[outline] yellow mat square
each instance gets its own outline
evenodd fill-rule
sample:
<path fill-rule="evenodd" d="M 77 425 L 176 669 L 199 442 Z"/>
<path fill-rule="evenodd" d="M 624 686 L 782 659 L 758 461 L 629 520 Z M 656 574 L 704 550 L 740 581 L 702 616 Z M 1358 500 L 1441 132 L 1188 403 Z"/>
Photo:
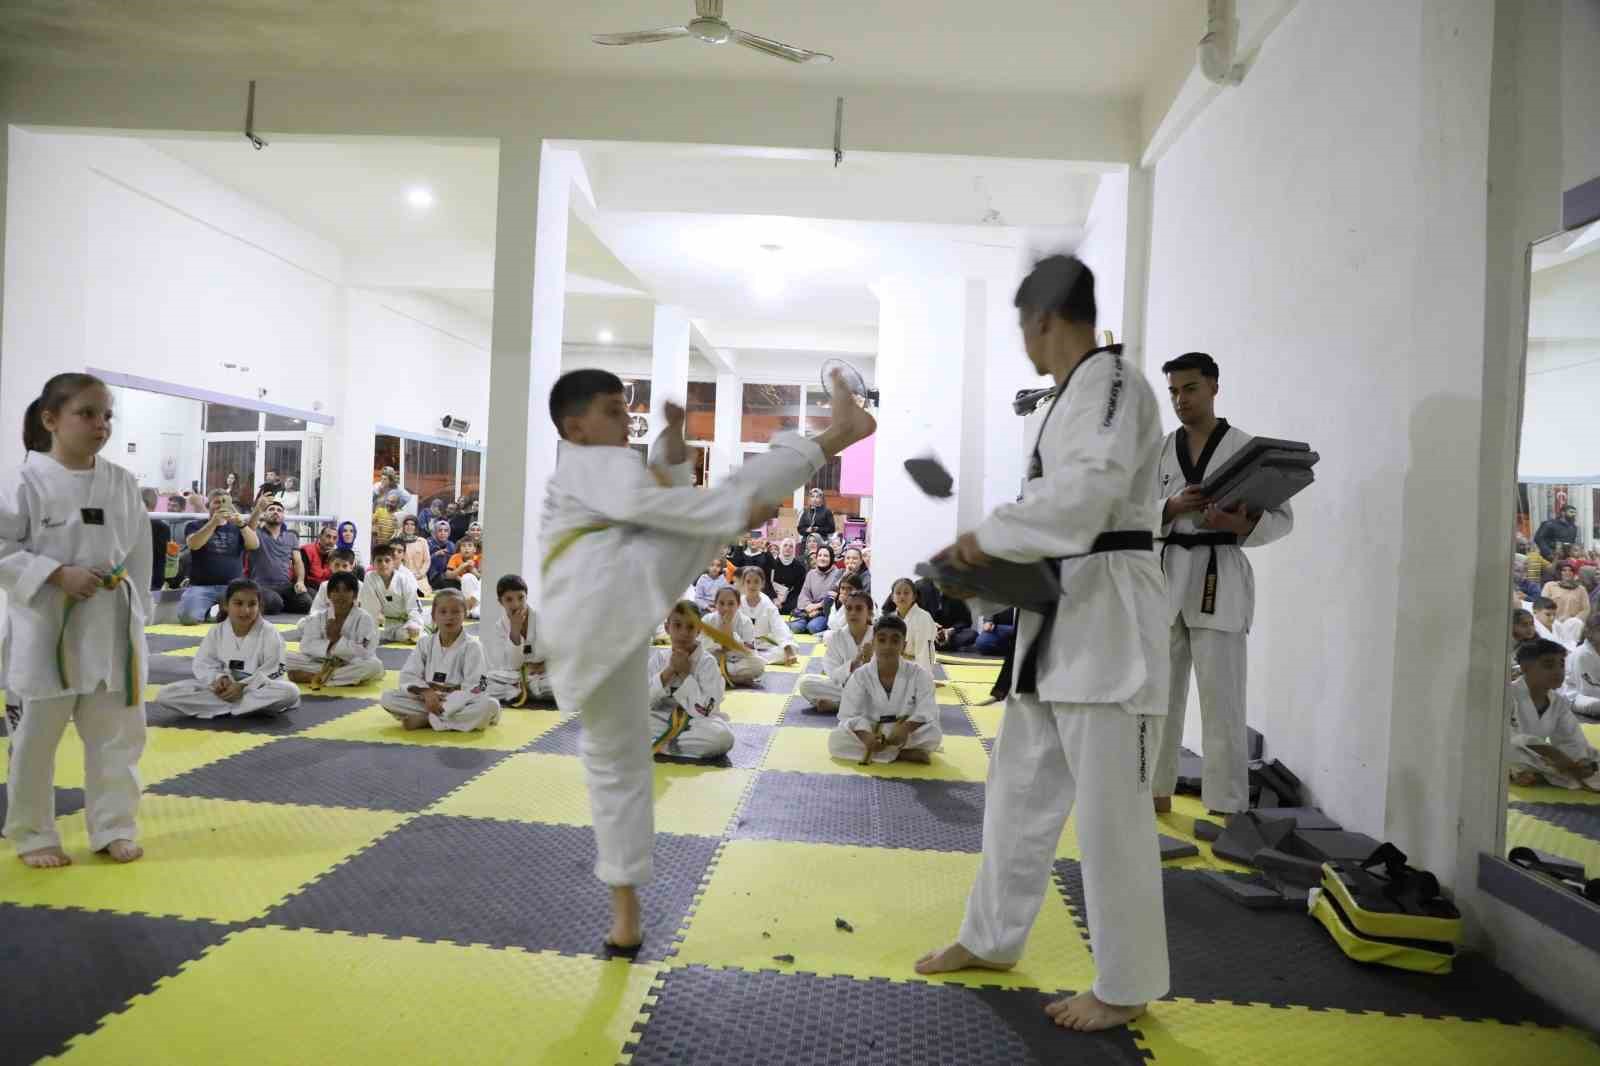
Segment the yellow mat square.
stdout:
<path fill-rule="evenodd" d="M 1531 787 L 1523 787 L 1508 784 L 1508 802 L 1563 804 L 1600 805 L 1600 794 L 1581 790 L 1572 790 L 1550 785 L 1542 785 Z"/>
<path fill-rule="evenodd" d="M 980 737 L 992 739 L 997 738 L 1005 707 L 1004 702 L 983 706 L 977 706 L 969 703 L 966 710 Z"/>
<path fill-rule="evenodd" d="M 176 636 L 193 636 L 197 641 L 203 638 L 209 627 L 215 623 L 201 622 L 193 624 L 169 623 L 146 625 L 145 632 L 149 635 Z M 274 627 L 281 632 L 290 632 L 298 629 L 298 623 L 273 623 Z"/>
<path fill-rule="evenodd" d="M 1195 1063 L 1266 1066 L 1283 1063 L 1374 1063 L 1392 1060 L 1423 1066 L 1456 1066 L 1479 1063 L 1537 1063 L 1541 1066 L 1572 1066 L 1595 1063 L 1600 1053 L 1578 1030 L 1513 1026 L 1491 1021 L 1441 1020 L 1225 1003 L 1202 1003 L 1181 999 L 1152 1004 L 1147 1014 L 1135 1023 L 1140 1046 L 1151 1052 L 1153 1066 L 1183 1066 Z"/>
<path fill-rule="evenodd" d="M 380 706 L 374 704 L 306 730 L 300 735 L 315 739 L 375 742 L 417 746 L 512 751 L 521 749 L 564 721 L 564 717 L 554 712 L 504 709 L 499 723 L 475 732 L 437 731 L 430 728 L 408 731 L 391 715 Z M 348 690 L 332 690 L 341 694 Z"/>
<path fill-rule="evenodd" d="M 1509 810 L 1507 814 L 1506 846 L 1508 851 L 1512 848 L 1525 846 L 1552 853 L 1584 865 L 1589 876 L 1600 876 L 1600 842 L 1516 810 Z"/>
<path fill-rule="evenodd" d="M 93 1032 L 75 1040 L 62 1061 L 92 1063 L 194 1062 L 302 1065 L 308 1063 L 491 1063 L 612 1064 L 619 1060 L 658 971 L 656 967 L 542 953 L 266 928 L 241 931 L 144 995 L 133 1010 L 111 1016 Z"/>
<path fill-rule="evenodd" d="M 901 762 L 863 766 L 830 757 L 827 745 L 830 730 L 819 728 L 786 728 L 776 731 L 763 766 L 766 771 L 778 770 L 816 773 L 863 774 L 875 776 L 983 782 L 987 776 L 988 758 L 979 738 L 947 735 L 943 738 L 942 747 L 927 765 Z"/>
<path fill-rule="evenodd" d="M 941 680 L 935 682 L 935 690 L 936 704 L 947 706 L 962 706 L 965 702 L 955 688 L 949 683 Z"/>
<path fill-rule="evenodd" d="M 732 722 L 756 725 L 777 725 L 781 718 L 784 706 L 792 696 L 787 693 L 772 693 L 744 690 L 729 690 L 725 696 L 722 708 Z"/>
<path fill-rule="evenodd" d="M 274 737 L 207 730 L 153 727 L 147 730 L 146 748 L 139 762 L 140 779 L 146 787 L 208 764 L 274 742 Z M 69 723 L 57 748 L 54 785 L 61 788 L 81 788 L 85 785 L 82 740 Z M 0 740 L 0 782 L 6 779 L 8 740 Z"/>
<path fill-rule="evenodd" d="M 946 676 L 952 681 L 966 683 L 979 683 L 991 687 L 998 678 L 1001 670 L 1001 665 L 997 663 L 992 666 L 988 665 L 944 665 Z"/>
<path fill-rule="evenodd" d="M 544 753 L 523 753 L 504 760 L 434 806 L 428 813 L 502 820 L 585 826 L 592 825 L 583 767 L 576 757 Z M 662 832 L 716 837 L 723 834 L 752 778 L 753 770 L 677 764 L 654 764 L 655 829 Z"/>
<path fill-rule="evenodd" d="M 194 797 L 144 795 L 139 810 L 140 842 L 147 852 L 143 860 L 123 866 L 89 852 L 83 812 L 58 819 L 64 847 L 75 863 L 62 870 L 32 870 L 15 861 L 0 862 L 0 899 L 17 904 L 112 910 L 236 922 L 254 919 L 291 892 L 339 863 L 409 817 L 402 813 L 254 803 Z"/>
<path fill-rule="evenodd" d="M 177 657 L 193 659 L 196 655 L 198 650 L 198 645 L 156 653 L 162 655 L 169 657 Z"/>
<path fill-rule="evenodd" d="M 338 687 L 328 686 L 315 691 L 304 685 L 299 686 L 303 695 L 341 699 L 357 699 L 375 702 L 379 699 L 383 691 L 399 687 L 399 671 L 389 669 L 382 678 L 363 685 Z"/>
<path fill-rule="evenodd" d="M 794 971 L 920 981 L 912 967 L 918 957 L 952 940 L 961 925 L 966 897 L 980 860 L 978 855 L 735 839 L 724 846 L 674 962 L 756 970 L 782 968 L 772 956 L 794 954 Z M 1052 885 L 1032 931 L 1024 957 L 1013 971 L 957 973 L 939 978 L 958 984 L 1081 990 L 1092 982 L 1093 964 L 1086 945 L 1058 891 Z M 854 926 L 853 934 L 836 930 L 834 920 L 841 916 Z M 874 891 L 870 886 L 891 886 L 891 891 Z"/>

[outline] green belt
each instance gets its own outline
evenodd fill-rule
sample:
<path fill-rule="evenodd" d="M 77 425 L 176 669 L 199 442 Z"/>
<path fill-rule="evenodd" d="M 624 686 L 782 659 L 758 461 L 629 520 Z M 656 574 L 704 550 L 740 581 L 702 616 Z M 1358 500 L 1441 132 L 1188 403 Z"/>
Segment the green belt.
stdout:
<path fill-rule="evenodd" d="M 70 688 L 66 658 L 65 640 L 70 619 L 80 600 L 69 599 L 64 610 L 62 623 L 56 646 L 56 662 L 60 683 L 64 689 Z M 137 649 L 130 633 L 125 635 L 128 642 L 128 653 L 125 680 L 126 706 L 137 706 L 141 693 L 137 690 L 138 664 Z M 129 577 L 125 563 L 117 566 L 101 579 L 101 588 L 114 591 L 120 588 L 127 593 L 131 612 L 134 593 L 127 583 Z"/>

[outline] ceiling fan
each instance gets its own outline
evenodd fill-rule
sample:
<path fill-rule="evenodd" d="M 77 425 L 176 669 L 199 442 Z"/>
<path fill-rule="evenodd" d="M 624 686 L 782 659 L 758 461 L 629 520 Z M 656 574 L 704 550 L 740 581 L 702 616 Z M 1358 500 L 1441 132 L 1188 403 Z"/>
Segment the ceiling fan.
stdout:
<path fill-rule="evenodd" d="M 796 63 L 832 63 L 833 57 L 829 54 L 808 50 L 733 28 L 723 17 L 724 0 L 695 0 L 696 17 L 685 25 L 651 30 L 593 35 L 592 39 L 596 44 L 616 46 L 652 43 L 690 37 L 709 44 L 720 45 L 731 41 L 762 53 Z"/>

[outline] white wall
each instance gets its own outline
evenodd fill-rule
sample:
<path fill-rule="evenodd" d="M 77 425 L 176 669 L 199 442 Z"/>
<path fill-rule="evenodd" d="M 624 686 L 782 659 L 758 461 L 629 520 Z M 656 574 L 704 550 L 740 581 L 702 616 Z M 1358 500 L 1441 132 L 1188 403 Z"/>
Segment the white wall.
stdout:
<path fill-rule="evenodd" d="M 1094 273 L 1098 329 L 1112 331 L 1119 342 L 1124 339 L 1124 297 L 1126 258 L 1128 191 L 1128 173 L 1124 170 L 1102 175 L 1085 224 L 1085 235 L 1077 251 L 1078 256 Z"/>
<path fill-rule="evenodd" d="M 1518 472 L 1520 479 L 1566 477 L 1586 480 L 1600 472 L 1600 457 L 1592 443 L 1597 401 L 1600 397 L 1600 337 L 1568 340 L 1530 340 Z M 1600 290 L 1595 291 L 1595 299 L 1600 305 Z"/>
<path fill-rule="evenodd" d="M 1316 485 L 1296 501 L 1297 532 L 1283 543 L 1253 552 L 1259 605 L 1251 641 L 1250 720 L 1335 817 L 1374 835 L 1390 836 L 1448 881 L 1455 868 L 1456 748 L 1466 701 L 1473 551 L 1437 540 L 1439 516 L 1472 511 L 1478 494 L 1477 469 L 1455 458 L 1477 453 L 1483 358 L 1484 200 L 1492 10 L 1438 2 L 1392 5 L 1372 1 L 1346 5 L 1298 4 L 1268 42 L 1242 87 L 1222 93 L 1157 166 L 1148 319 L 1149 374 L 1158 385 L 1158 355 L 1200 348 L 1215 355 L 1223 369 L 1219 413 L 1250 433 L 1307 439 L 1324 454 Z"/>

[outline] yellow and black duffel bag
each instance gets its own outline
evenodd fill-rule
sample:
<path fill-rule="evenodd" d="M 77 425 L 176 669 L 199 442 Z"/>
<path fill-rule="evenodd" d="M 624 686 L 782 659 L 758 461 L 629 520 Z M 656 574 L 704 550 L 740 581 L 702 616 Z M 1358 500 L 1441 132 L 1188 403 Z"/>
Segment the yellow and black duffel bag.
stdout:
<path fill-rule="evenodd" d="M 1425 973 L 1442 974 L 1451 972 L 1461 933 L 1461 918 L 1455 906 L 1441 896 L 1435 875 L 1406 866 L 1406 855 L 1387 842 L 1360 865 L 1325 862 L 1321 886 L 1312 890 L 1308 902 L 1310 914 L 1325 926 L 1337 945 L 1351 959 Z"/>

